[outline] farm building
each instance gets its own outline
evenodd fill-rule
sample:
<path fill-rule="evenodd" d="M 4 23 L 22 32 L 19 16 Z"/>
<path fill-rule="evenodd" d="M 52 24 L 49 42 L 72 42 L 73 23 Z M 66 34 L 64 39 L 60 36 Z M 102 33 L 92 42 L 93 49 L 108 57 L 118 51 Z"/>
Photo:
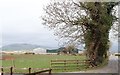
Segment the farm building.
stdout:
<path fill-rule="evenodd" d="M 81 50 L 78 51 L 79 54 L 83 54 L 85 52 Z"/>
<path fill-rule="evenodd" d="M 35 48 L 34 50 L 33 48 L 33 53 L 38 54 L 46 54 L 47 50 L 43 48 Z"/>

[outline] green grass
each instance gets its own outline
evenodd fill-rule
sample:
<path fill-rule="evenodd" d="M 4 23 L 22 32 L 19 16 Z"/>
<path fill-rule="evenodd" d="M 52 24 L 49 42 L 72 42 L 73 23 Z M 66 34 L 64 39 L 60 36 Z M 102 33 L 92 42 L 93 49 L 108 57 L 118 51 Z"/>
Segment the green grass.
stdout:
<path fill-rule="evenodd" d="M 13 57 L 14 58 L 13 62 L 12 60 L 2 60 L 2 65 L 3 67 L 7 67 L 14 66 L 14 64 L 16 68 L 30 68 L 28 67 L 35 68 L 50 68 L 51 64 L 50 66 L 50 61 L 56 59 L 60 59 L 58 60 L 62 59 L 65 60 L 63 59 L 68 60 L 84 60 L 85 58 L 85 56 L 80 56 L 66 55 L 27 55 L 23 54 L 19 55 L 15 54 L 17 55 L 14 54 L 12 55 L 5 55 L 3 56 Z"/>
<path fill-rule="evenodd" d="M 11 60 L 3 60 L 2 62 L 2 66 L 7 67 L 7 66 L 11 66 L 15 65 L 15 67 L 20 68 L 28 67 L 37 68 L 49 68 L 50 66 L 50 61 L 54 59 L 59 59 L 72 60 L 76 59 L 77 60 L 82 60 L 86 58 L 83 56 L 77 56 L 63 55 L 26 55 L 22 54 L 24 55 L 8 55 L 15 58 L 15 60 L 13 61 Z M 13 63 L 14 62 L 14 65 Z"/>

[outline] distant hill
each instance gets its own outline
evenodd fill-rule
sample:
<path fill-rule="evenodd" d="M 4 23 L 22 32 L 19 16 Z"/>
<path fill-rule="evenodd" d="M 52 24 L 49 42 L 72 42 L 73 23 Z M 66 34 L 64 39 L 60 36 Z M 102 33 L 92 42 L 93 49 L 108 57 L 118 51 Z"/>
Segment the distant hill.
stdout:
<path fill-rule="evenodd" d="M 3 46 L 2 49 L 4 51 L 14 50 L 12 51 L 17 50 L 32 50 L 32 49 L 40 47 L 41 48 L 45 48 L 38 45 L 28 44 L 11 44 L 9 45 Z"/>

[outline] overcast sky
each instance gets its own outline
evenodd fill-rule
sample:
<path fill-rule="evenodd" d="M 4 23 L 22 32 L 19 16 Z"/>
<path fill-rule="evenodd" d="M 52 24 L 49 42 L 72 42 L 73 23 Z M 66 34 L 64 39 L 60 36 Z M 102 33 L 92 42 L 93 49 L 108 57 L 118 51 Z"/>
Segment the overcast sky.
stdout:
<path fill-rule="evenodd" d="M 45 26 L 42 25 L 41 20 L 41 16 L 43 13 L 43 6 L 45 6 L 48 2 L 49 4 L 49 0 L 0 0 L 0 24 L 3 26 L 0 26 L 2 28 L 0 28 L 2 32 L 2 45 L 5 45 L 15 43 L 25 43 L 36 44 L 49 47 L 56 47 L 58 46 L 58 42 L 56 40 L 57 38 L 53 35 L 53 31 L 48 30 Z"/>
<path fill-rule="evenodd" d="M 46 26 L 43 26 L 41 21 L 41 17 L 43 13 L 43 7 L 49 3 L 51 1 L 49 0 L 0 0 L 0 26 L 1 24 L 0 29 L 0 35 L 2 35 L 0 40 L 0 46 L 5 45 L 17 43 L 22 43 L 35 44 L 48 47 L 57 48 L 58 46 L 58 40 L 55 40 L 58 38 L 53 35 L 53 31 L 49 30 L 47 30 L 49 29 L 44 27 Z M 114 43 L 116 44 L 112 43 L 113 47 L 117 49 L 116 46 L 117 48 L 116 41 L 118 40 L 116 40 L 112 42 L 116 42 Z"/>

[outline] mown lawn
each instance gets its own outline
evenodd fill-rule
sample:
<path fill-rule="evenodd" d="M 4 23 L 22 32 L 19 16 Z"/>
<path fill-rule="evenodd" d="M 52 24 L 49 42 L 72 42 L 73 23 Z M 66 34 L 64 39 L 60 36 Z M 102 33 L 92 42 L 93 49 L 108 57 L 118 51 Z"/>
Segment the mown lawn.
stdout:
<path fill-rule="evenodd" d="M 54 59 L 58 59 L 73 60 L 84 60 L 85 58 L 85 56 L 80 56 L 66 55 L 28 55 L 30 54 L 26 55 L 24 54 L 16 55 L 18 54 L 15 54 L 11 55 L 3 55 L 3 57 L 7 56 L 5 57 L 11 57 L 15 59 L 13 60 L 2 60 L 2 66 L 5 67 L 15 66 L 17 68 L 30 68 L 28 67 L 35 68 L 50 68 L 51 64 L 50 66 L 50 61 Z"/>

